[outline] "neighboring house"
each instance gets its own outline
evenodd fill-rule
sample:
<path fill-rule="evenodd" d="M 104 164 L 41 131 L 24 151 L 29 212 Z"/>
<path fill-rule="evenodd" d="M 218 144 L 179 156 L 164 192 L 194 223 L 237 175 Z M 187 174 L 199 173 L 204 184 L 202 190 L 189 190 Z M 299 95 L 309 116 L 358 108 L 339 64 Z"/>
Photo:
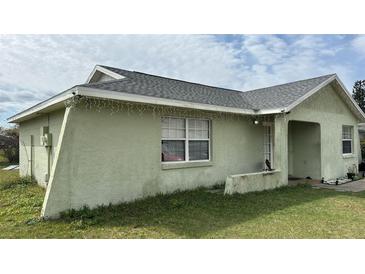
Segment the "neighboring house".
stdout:
<path fill-rule="evenodd" d="M 361 145 L 365 145 L 365 124 L 359 124 L 358 127 L 360 142 Z"/>
<path fill-rule="evenodd" d="M 244 92 L 220 88 L 104 66 L 96 66 L 85 84 L 73 87 L 8 119 L 9 121 L 20 125 L 20 172 L 22 176 L 31 175 L 47 189 L 42 212 L 44 217 L 56 217 L 61 211 L 86 205 L 93 207 L 103 204 L 126 202 L 152 195 L 212 185 L 226 181 L 226 193 L 243 192 L 272 188 L 288 184 L 288 177 L 322 179 L 327 180 L 345 176 L 349 168 L 357 167 L 359 151 L 358 122 L 365 122 L 363 113 L 335 74 Z M 273 170 L 267 170 L 266 159 L 270 162 Z"/>
<path fill-rule="evenodd" d="M 362 161 L 360 160 L 365 159 L 365 124 L 359 124 L 358 127 L 359 135 L 361 150 L 361 155 L 360 153 L 361 159 L 358 160 Z"/>

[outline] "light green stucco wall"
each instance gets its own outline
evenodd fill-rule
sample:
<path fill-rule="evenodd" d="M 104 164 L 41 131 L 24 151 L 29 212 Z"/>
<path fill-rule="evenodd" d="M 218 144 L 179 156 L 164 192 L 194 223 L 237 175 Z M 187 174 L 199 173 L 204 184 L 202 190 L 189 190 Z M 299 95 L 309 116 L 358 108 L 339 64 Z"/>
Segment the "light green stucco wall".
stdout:
<path fill-rule="evenodd" d="M 157 114 L 146 112 L 142 115 L 125 111 L 111 115 L 110 110 L 86 110 L 81 107 L 75 107 L 66 113 L 63 136 L 59 154 L 55 157 L 58 159 L 48 188 L 43 212 L 45 216 L 51 217 L 57 215 L 60 211 L 85 205 L 92 207 L 103 204 L 126 202 L 152 195 L 159 193 L 164 193 L 223 183 L 228 175 L 258 171 L 262 170 L 263 156 L 263 126 L 254 126 L 250 117 L 231 117 L 212 118 L 208 115 L 179 113 L 179 111 Z M 212 162 L 206 166 L 164 169 L 165 165 L 161 165 L 160 159 L 161 133 L 161 116 L 186 116 L 211 118 L 211 140 Z"/>
<path fill-rule="evenodd" d="M 290 120 L 297 121 L 303 121 L 319 123 L 320 127 L 321 175 L 325 180 L 338 178 L 346 175 L 348 168 L 358 164 L 359 146 L 358 126 L 358 121 L 331 85 L 328 85 L 306 100 L 295 108 L 285 118 L 287 124 Z M 350 125 L 354 127 L 354 151 L 353 155 L 346 157 L 342 154 L 342 125 Z"/>
<path fill-rule="evenodd" d="M 20 176 L 28 176 L 32 175 L 38 182 L 40 185 L 45 186 L 45 175 L 47 172 L 47 164 L 48 160 L 47 149 L 43 146 L 40 145 L 40 129 L 44 126 L 49 126 L 50 133 L 52 133 L 53 143 L 50 153 L 50 165 L 52 166 L 59 136 L 60 130 L 64 115 L 64 109 L 47 114 L 45 114 L 31 120 L 20 123 L 19 131 L 20 161 Z M 33 147 L 31 147 L 31 136 L 33 136 Z M 31 168 L 33 173 L 31 175 Z"/>

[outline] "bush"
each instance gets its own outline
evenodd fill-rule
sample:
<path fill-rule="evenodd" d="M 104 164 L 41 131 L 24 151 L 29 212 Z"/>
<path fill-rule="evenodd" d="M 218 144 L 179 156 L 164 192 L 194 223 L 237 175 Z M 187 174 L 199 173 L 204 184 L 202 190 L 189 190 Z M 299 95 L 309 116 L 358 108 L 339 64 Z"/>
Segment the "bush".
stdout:
<path fill-rule="evenodd" d="M 18 163 L 19 161 L 19 131 L 17 127 L 16 127 L 8 129 L 0 128 L 0 148 L 4 153 L 4 155 L 7 159 L 9 163 Z"/>

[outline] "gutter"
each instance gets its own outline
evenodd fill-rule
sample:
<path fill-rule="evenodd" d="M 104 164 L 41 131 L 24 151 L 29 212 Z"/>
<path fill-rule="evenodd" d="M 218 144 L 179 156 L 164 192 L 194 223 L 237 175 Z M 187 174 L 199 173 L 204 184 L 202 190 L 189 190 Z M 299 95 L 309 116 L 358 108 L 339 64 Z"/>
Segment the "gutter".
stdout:
<path fill-rule="evenodd" d="M 27 116 L 33 115 L 40 114 L 41 111 L 49 107 L 51 107 L 73 97 L 77 92 L 77 87 L 73 87 L 69 89 L 52 97 L 33 106 L 8 118 L 7 117 L 7 122 L 11 123 L 15 123 L 19 122 L 23 119 L 29 117 Z"/>

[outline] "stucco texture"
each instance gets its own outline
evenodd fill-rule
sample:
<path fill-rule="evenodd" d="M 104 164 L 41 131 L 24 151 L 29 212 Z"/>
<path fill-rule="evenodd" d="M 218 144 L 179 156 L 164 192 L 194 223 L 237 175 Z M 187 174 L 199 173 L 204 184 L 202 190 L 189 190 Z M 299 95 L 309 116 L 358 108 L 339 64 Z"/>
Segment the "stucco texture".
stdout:
<path fill-rule="evenodd" d="M 350 167 L 355 165 L 357 169 L 359 150 L 358 122 L 359 122 L 340 97 L 336 91 L 331 85 L 327 85 L 318 92 L 306 100 L 286 116 L 286 124 L 290 121 L 300 121 L 317 123 L 318 127 L 307 128 L 307 133 L 302 134 L 308 137 L 306 142 L 303 141 L 303 150 L 306 148 L 307 152 L 301 151 L 299 158 L 292 154 L 293 162 L 296 159 L 301 162 L 302 169 L 309 165 L 320 165 L 320 174 L 316 173 L 312 177 L 322 177 L 326 180 L 330 179 L 334 179 L 345 175 Z M 342 153 L 342 125 L 353 126 L 353 154 L 345 157 Z M 319 154 L 314 151 L 320 150 L 320 163 L 315 156 L 312 163 L 308 161 L 305 163 L 303 159 L 305 158 L 304 154 L 308 153 L 308 149 L 314 155 Z M 320 145 L 316 140 L 320 134 Z"/>
<path fill-rule="evenodd" d="M 64 109 L 62 109 L 51 113 L 43 115 L 33 119 L 21 123 L 19 128 L 20 164 L 20 176 L 33 176 L 41 186 L 46 186 L 45 178 L 48 171 L 48 157 L 50 157 L 50 166 L 52 166 L 54 161 L 54 157 L 57 147 L 61 126 L 64 116 Z M 40 135 L 41 127 L 49 126 L 49 131 L 52 135 L 53 143 L 49 153 L 46 148 L 40 144 Z M 33 144 L 31 144 L 31 137 L 33 140 Z"/>
<path fill-rule="evenodd" d="M 273 171 L 268 171 L 253 173 L 234 175 L 228 176 L 226 180 L 224 194 L 243 193 L 259 191 L 273 189 L 285 185 L 285 182 L 282 181 L 281 174 L 281 170 L 275 170 Z"/>
<path fill-rule="evenodd" d="M 250 172 L 261 170 L 263 163 L 263 128 L 253 124 L 250 117 L 227 116 L 219 118 L 213 118 L 208 114 L 180 113 L 178 109 L 174 112 L 174 116 L 202 117 L 211 119 L 211 149 L 212 157 L 211 162 L 206 163 L 177 165 L 173 164 L 169 166 L 161 163 L 161 116 L 171 116 L 171 112 L 155 114 L 149 111 L 143 113 L 122 111 L 112 115 L 109 109 L 90 110 L 81 106 L 77 106 L 67 110 L 61 131 L 62 139 L 59 144 L 60 150 L 56 156 L 57 162 L 53 167 L 50 183 L 48 187 L 43 212 L 44 216 L 55 216 L 61 211 L 71 208 L 79 208 L 85 205 L 92 207 L 104 204 L 126 202 L 160 193 L 167 193 L 179 190 L 191 189 L 201 186 L 209 186 L 219 183 L 223 183 L 228 175 L 233 174 Z"/>

